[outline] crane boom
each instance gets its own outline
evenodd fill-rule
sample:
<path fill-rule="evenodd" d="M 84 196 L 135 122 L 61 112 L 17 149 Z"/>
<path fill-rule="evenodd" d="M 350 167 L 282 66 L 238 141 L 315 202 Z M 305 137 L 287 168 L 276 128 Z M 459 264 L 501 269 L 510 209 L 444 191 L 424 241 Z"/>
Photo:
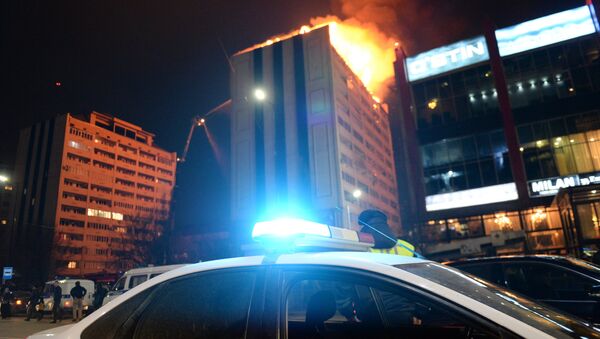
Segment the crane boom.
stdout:
<path fill-rule="evenodd" d="M 216 112 L 217 112 L 231 105 L 232 100 L 229 99 L 217 106 L 212 109 L 204 115 L 202 116 L 199 115 L 193 118 L 183 151 L 180 158 L 178 160 L 179 162 L 184 163 L 186 159 L 187 155 L 194 132 L 196 128 L 203 125 L 205 121 L 205 118 Z"/>

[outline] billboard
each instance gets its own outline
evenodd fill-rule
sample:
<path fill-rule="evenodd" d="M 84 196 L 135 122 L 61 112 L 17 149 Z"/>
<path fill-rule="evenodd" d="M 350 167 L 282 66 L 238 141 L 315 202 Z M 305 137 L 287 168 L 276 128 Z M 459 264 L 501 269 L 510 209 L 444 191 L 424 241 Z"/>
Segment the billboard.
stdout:
<path fill-rule="evenodd" d="M 589 6 L 583 6 L 577 8 L 550 15 L 505 28 L 494 31 L 498 42 L 499 53 L 502 57 L 545 46 L 594 33 L 596 30 Z"/>
<path fill-rule="evenodd" d="M 503 184 L 484 187 L 434 195 L 426 196 L 426 211 L 433 211 L 457 208 L 480 205 L 509 201 L 518 199 L 518 195 L 516 185 L 515 183 L 506 183 L 508 184 Z"/>
<path fill-rule="evenodd" d="M 489 56 L 485 39 L 482 35 L 474 38 L 461 41 L 431 50 L 406 59 L 408 78 L 410 82 L 425 78 L 488 60 Z"/>

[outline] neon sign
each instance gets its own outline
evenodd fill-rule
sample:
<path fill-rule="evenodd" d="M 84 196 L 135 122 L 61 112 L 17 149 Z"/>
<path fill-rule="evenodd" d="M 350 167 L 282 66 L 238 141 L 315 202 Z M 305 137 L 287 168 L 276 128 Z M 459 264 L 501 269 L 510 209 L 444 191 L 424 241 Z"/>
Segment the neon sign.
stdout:
<path fill-rule="evenodd" d="M 528 181 L 530 197 L 555 195 L 560 189 L 565 188 L 581 186 L 585 186 L 593 184 L 600 184 L 600 173 L 595 173 L 591 174 L 586 174 L 549 178 L 541 180 Z"/>

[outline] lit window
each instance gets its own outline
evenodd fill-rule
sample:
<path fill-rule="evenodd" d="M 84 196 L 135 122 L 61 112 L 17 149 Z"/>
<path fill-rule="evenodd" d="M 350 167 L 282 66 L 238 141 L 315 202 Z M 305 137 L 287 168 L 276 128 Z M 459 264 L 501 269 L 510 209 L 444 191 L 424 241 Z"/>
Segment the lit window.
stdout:
<path fill-rule="evenodd" d="M 75 261 L 70 261 L 69 263 L 68 261 L 67 268 L 72 269 L 78 268 L 77 267 L 77 262 Z"/>
<path fill-rule="evenodd" d="M 5 219 L 1 220 L 0 222 L 2 225 L 6 225 L 7 224 L 7 220 Z"/>
<path fill-rule="evenodd" d="M 123 220 L 123 215 L 122 213 L 112 212 L 112 219 L 117 220 Z"/>

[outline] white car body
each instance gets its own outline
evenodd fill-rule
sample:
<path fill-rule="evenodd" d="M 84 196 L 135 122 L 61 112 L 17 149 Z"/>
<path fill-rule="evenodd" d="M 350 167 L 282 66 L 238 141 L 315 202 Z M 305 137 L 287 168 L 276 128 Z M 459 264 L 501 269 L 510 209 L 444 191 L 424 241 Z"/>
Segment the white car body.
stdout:
<path fill-rule="evenodd" d="M 70 294 L 71 289 L 75 287 L 75 282 L 79 281 L 81 286 L 86 289 L 87 292 L 83 299 L 82 303 L 85 310 L 92 306 L 93 299 L 93 295 L 95 291 L 95 285 L 93 281 L 85 279 L 63 279 L 59 280 L 54 280 L 46 282 L 45 285 L 44 307 L 45 311 L 52 311 L 54 300 L 51 292 L 53 283 L 57 281 L 62 290 L 61 308 L 68 310 L 72 308 L 72 298 Z"/>
<path fill-rule="evenodd" d="M 443 269 L 455 274 L 457 279 L 472 280 L 473 283 L 478 284 L 476 280 L 454 269 L 445 267 L 439 268 L 440 264 L 425 260 L 394 255 L 358 252 L 323 252 L 319 253 L 303 253 L 278 255 L 274 257 L 257 256 L 219 260 L 189 265 L 163 274 L 136 287 L 119 299 L 104 306 L 72 327 L 53 329 L 33 335 L 32 339 L 52 337 L 57 338 L 79 338 L 83 331 L 89 326 L 116 307 L 144 290 L 169 280 L 194 273 L 229 268 L 268 265 L 276 266 L 297 265 L 305 265 L 302 267 L 319 266 L 327 266 L 339 268 L 348 268 L 384 276 L 403 283 L 407 283 L 435 296 L 441 297 L 465 309 L 470 310 L 479 316 L 519 336 L 526 338 L 549 338 L 553 337 L 546 332 L 521 319 L 518 314 L 511 314 L 500 311 L 475 299 L 433 281 L 399 268 L 393 267 L 400 265 L 423 264 L 427 267 L 435 266 L 439 269 Z M 513 302 L 519 307 L 525 308 L 517 302 Z M 551 318 L 547 321 L 553 322 Z"/>

